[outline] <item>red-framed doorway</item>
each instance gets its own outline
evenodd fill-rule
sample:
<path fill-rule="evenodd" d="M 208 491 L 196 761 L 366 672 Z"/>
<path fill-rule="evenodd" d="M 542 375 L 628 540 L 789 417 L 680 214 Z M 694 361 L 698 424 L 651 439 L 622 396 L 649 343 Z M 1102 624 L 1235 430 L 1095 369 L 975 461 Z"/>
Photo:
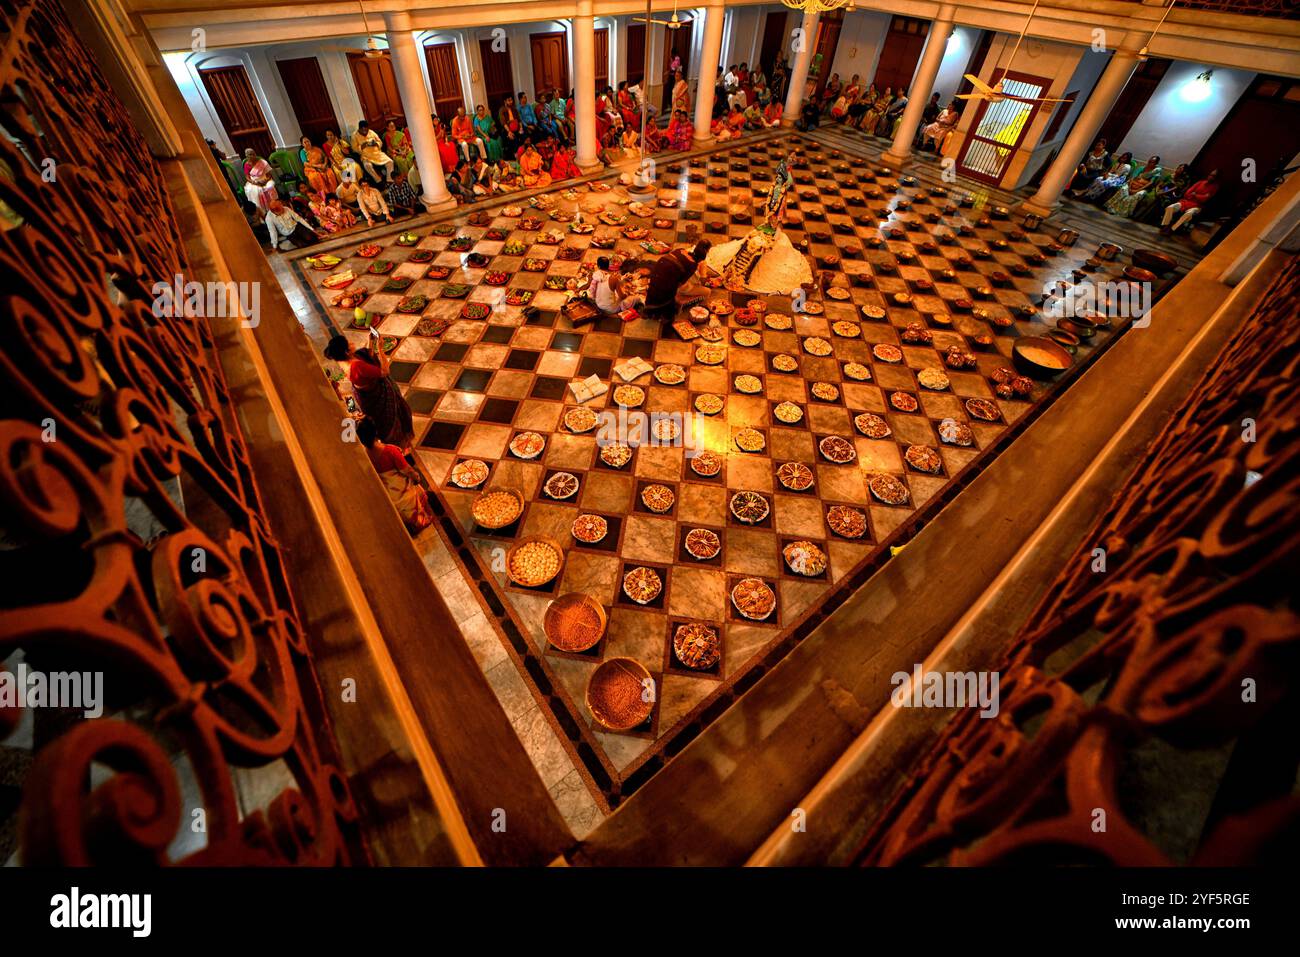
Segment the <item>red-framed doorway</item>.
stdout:
<path fill-rule="evenodd" d="M 987 100 L 981 101 L 962 147 L 956 170 L 960 175 L 995 186 L 1000 185 L 1010 161 L 1022 143 L 1042 107 L 1042 103 L 1010 98 L 994 102 Z M 1007 73 L 1000 69 L 994 72 L 989 85 L 995 85 L 999 79 L 1005 79 L 1005 92 L 1026 98 L 1046 96 L 1052 82 L 1050 78 L 1014 72 Z"/>

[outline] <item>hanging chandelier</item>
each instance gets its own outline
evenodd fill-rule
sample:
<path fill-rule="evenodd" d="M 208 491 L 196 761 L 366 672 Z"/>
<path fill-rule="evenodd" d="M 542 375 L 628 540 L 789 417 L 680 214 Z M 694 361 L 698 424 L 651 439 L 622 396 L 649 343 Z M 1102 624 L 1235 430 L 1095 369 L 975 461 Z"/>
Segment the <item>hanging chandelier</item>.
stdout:
<path fill-rule="evenodd" d="M 809 14 L 815 14 L 840 9 L 852 12 L 855 8 L 854 0 L 781 0 L 786 7 Z"/>

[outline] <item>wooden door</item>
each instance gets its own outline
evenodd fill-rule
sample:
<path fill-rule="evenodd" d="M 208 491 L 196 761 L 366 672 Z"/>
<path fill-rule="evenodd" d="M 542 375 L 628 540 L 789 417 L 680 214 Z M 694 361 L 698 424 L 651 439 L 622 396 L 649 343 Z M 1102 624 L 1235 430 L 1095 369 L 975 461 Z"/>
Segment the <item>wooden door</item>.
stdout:
<path fill-rule="evenodd" d="M 494 114 L 508 96 L 514 96 L 512 66 L 508 43 L 503 37 L 500 43 L 500 49 L 496 49 L 497 40 L 483 37 L 480 41 L 480 53 L 483 70 L 483 77 L 489 110 Z"/>
<path fill-rule="evenodd" d="M 243 66 L 238 65 L 198 70 L 199 74 L 220 122 L 232 144 L 236 155 L 241 157 L 245 149 L 252 148 L 265 159 L 274 148 L 274 141 Z"/>
<path fill-rule="evenodd" d="M 1215 214 L 1232 212 L 1239 204 L 1252 201 L 1266 187 L 1270 186 L 1269 174 L 1280 165 L 1287 166 L 1300 150 L 1300 80 L 1262 74 L 1257 76 L 1207 141 L 1190 165 L 1194 179 L 1201 179 L 1214 169 L 1219 170 L 1220 189 L 1209 210 Z M 1254 160 L 1255 174 L 1251 182 L 1245 178 L 1243 160 Z"/>
<path fill-rule="evenodd" d="M 760 58 L 758 66 L 762 69 L 765 75 L 769 75 L 787 39 L 788 33 L 787 27 L 788 21 L 787 13 L 784 9 L 777 12 L 770 12 L 766 14 L 763 37 L 760 49 Z"/>
<path fill-rule="evenodd" d="M 1172 63 L 1169 59 L 1152 57 L 1141 63 L 1131 76 L 1098 133 L 1098 138 L 1105 138 L 1111 153 L 1119 152 L 1123 140 L 1146 105 Z"/>
<path fill-rule="evenodd" d="M 310 137 L 313 143 L 317 145 L 324 141 L 325 130 L 339 131 L 340 126 L 322 74 L 318 59 L 314 57 L 303 57 L 277 61 L 277 65 L 289 102 L 298 122 L 301 135 Z"/>
<path fill-rule="evenodd" d="M 430 83 L 432 89 L 434 110 L 435 114 L 449 124 L 458 107 L 467 107 L 464 98 L 460 75 L 458 59 L 454 43 L 445 42 L 434 44 L 426 44 L 424 48 Z"/>
<path fill-rule="evenodd" d="M 405 111 L 402 105 L 389 52 L 385 50 L 380 57 L 368 57 L 362 52 L 348 53 L 348 59 L 357 93 L 363 109 L 363 115 L 373 129 L 381 133 L 389 120 L 394 120 L 399 128 L 406 125 Z"/>
<path fill-rule="evenodd" d="M 674 31 L 665 27 L 666 37 L 663 68 L 665 76 L 670 76 L 668 69 L 674 57 L 678 56 L 681 60 L 681 67 L 684 77 L 690 78 L 690 54 L 694 22 L 684 24 Z"/>
<path fill-rule="evenodd" d="M 669 69 L 675 56 L 680 58 L 683 77 L 690 79 L 689 57 L 692 38 L 693 23 L 688 23 L 675 30 L 664 28 L 665 37 L 660 109 L 662 115 L 671 108 L 671 99 L 675 78 Z"/>
<path fill-rule="evenodd" d="M 561 89 L 567 94 L 569 87 L 568 60 L 566 36 L 563 30 L 530 35 L 534 83 L 534 102 L 538 101 L 540 92 Z"/>
<path fill-rule="evenodd" d="M 814 62 L 820 64 L 816 79 L 815 94 L 820 95 L 831 74 L 839 37 L 842 26 L 843 11 L 835 11 L 822 16 L 818 23 L 816 40 L 814 48 Z"/>
<path fill-rule="evenodd" d="M 609 85 L 609 28 L 599 28 L 594 31 L 595 39 L 595 78 L 597 91 Z M 566 98 L 569 92 L 566 88 L 565 92 Z"/>
<path fill-rule="evenodd" d="M 917 18 L 894 16 L 881 52 L 873 82 L 879 91 L 889 87 L 896 92 L 900 89 L 909 89 L 928 34 L 929 21 Z"/>
<path fill-rule="evenodd" d="M 642 23 L 629 23 L 627 27 L 626 74 L 626 79 L 629 85 L 643 84 L 646 50 L 646 25 Z"/>
<path fill-rule="evenodd" d="M 1026 99 L 981 100 L 957 165 L 959 173 L 982 182 L 998 185 L 1009 163 L 1043 104 L 1024 100 L 1044 96 L 1051 79 L 1016 73 L 1005 74 L 1003 92 Z M 989 83 L 995 87 L 998 80 L 1003 78 L 1003 70 L 996 70 Z"/>

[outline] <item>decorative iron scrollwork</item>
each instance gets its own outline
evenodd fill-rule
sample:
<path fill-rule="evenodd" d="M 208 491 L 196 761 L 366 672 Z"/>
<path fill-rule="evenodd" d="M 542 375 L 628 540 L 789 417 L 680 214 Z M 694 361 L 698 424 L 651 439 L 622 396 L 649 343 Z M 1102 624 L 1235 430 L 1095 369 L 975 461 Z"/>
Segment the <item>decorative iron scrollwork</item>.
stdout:
<path fill-rule="evenodd" d="M 21 859 L 27 863 L 335 864 L 365 859 L 347 783 L 336 766 L 335 747 L 304 635 L 262 504 L 206 319 L 155 312 L 154 285 L 185 273 L 184 250 L 159 167 L 56 1 L 28 0 L 4 6 L 0 156 L 1 269 L 7 280 L 0 311 L 0 519 L 6 596 L 0 606 L 0 661 L 21 650 L 25 668 L 103 673 L 104 717 L 35 714 L 35 759 L 25 779 L 19 831 Z M 234 778 L 257 773 L 263 807 L 245 807 Z M 18 723 L 11 710 L 0 724 L 8 732 Z"/>
<path fill-rule="evenodd" d="M 1294 749 L 1267 745 L 1293 737 L 1300 641 L 1294 571 L 1300 564 L 1300 317 L 1300 261 L 1294 258 L 1152 445 L 1000 662 L 1002 713 L 988 721 L 971 711 L 958 715 L 872 829 L 859 856 L 869 864 L 1022 862 L 1227 865 L 1257 862 L 1286 851 L 1300 814 L 1300 798 L 1293 794 Z M 1116 783 L 1148 741 L 1171 750 L 1233 751 L 1220 780 L 1197 781 L 1198 790 L 1216 798 L 1190 848 L 1177 855 L 1135 819 L 1134 798 Z"/>

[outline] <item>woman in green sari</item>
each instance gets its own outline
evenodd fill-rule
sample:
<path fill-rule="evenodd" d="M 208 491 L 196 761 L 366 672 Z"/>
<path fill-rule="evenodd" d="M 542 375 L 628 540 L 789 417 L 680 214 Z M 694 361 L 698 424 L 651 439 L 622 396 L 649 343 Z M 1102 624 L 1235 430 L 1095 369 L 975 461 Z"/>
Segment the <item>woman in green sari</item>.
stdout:
<path fill-rule="evenodd" d="M 399 130 L 396 126 L 395 122 L 390 120 L 387 124 L 384 139 L 385 152 L 393 159 L 397 172 L 403 174 L 408 172 L 415 159 L 409 134 L 406 129 Z"/>
<path fill-rule="evenodd" d="M 1171 173 L 1167 173 L 1156 182 L 1137 203 L 1131 218 L 1140 222 L 1146 222 L 1155 225 L 1166 207 L 1180 197 L 1190 184 L 1190 176 L 1185 163 L 1180 165 Z"/>
<path fill-rule="evenodd" d="M 1159 156 L 1152 155 L 1141 168 L 1135 165 L 1128 179 L 1106 202 L 1104 208 L 1111 214 L 1123 217 L 1131 217 L 1138 202 L 1144 198 L 1147 192 L 1163 175 Z"/>
<path fill-rule="evenodd" d="M 474 129 L 486 146 L 488 163 L 498 163 L 503 158 L 503 148 L 496 123 L 483 104 L 476 106 L 473 122 Z"/>

